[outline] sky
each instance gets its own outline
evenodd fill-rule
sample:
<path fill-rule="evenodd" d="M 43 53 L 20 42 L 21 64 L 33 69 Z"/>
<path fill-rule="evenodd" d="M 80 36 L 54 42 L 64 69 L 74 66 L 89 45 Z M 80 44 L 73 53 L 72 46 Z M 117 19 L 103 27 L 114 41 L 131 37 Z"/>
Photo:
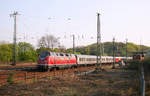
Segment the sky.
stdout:
<path fill-rule="evenodd" d="M 16 10 L 19 14 L 17 17 L 17 42 L 24 41 L 28 42 L 32 44 L 37 48 L 37 43 L 41 36 L 44 36 L 48 34 L 54 35 L 55 37 L 59 38 L 60 44 L 65 46 L 67 48 L 72 47 L 72 35 L 75 34 L 75 46 L 83 46 L 94 43 L 96 42 L 97 28 L 97 13 L 100 13 L 101 32 L 102 38 L 102 42 L 111 41 L 114 36 L 117 42 L 125 42 L 125 39 L 128 38 L 128 41 L 138 44 L 142 44 L 150 46 L 150 26 L 149 28 L 150 22 L 150 0 L 0 0 L 0 41 L 4 41 L 13 42 L 13 17 L 9 16 Z"/>

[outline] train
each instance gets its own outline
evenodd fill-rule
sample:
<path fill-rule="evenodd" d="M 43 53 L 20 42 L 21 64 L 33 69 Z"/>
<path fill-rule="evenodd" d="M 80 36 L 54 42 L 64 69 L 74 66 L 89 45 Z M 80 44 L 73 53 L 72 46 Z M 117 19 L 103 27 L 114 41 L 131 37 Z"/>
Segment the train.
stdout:
<path fill-rule="evenodd" d="M 97 56 L 93 55 L 79 55 L 66 53 L 62 53 L 47 51 L 43 51 L 45 52 L 41 52 L 38 57 L 38 61 L 37 68 L 40 70 L 45 70 L 57 68 L 56 69 L 62 68 L 75 67 L 87 65 L 92 65 L 97 64 Z M 101 64 L 112 64 L 114 60 L 113 60 L 114 58 L 111 56 L 102 56 L 100 57 L 102 58 L 98 57 L 98 62 L 101 62 Z M 125 58 L 127 57 L 115 57 L 115 64 L 116 63 L 120 62 L 122 60 L 128 59 L 132 59 L 131 57 Z"/>

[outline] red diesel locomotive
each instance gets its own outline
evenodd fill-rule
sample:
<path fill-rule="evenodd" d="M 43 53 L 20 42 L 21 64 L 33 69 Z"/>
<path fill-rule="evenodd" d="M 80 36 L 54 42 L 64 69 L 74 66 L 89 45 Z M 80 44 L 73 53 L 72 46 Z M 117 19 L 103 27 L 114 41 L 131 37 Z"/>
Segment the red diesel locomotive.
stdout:
<path fill-rule="evenodd" d="M 56 67 L 56 68 L 68 66 L 72 66 L 76 64 L 77 63 L 77 59 L 75 55 L 73 54 L 58 53 L 46 51 L 47 52 L 44 52 L 40 53 L 38 61 L 38 68 L 41 69 L 48 69 Z"/>

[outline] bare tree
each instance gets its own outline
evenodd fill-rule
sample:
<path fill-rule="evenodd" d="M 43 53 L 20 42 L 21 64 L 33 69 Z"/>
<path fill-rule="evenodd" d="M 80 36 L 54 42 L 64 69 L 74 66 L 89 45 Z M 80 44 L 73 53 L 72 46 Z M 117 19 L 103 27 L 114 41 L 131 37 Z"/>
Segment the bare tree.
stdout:
<path fill-rule="evenodd" d="M 44 35 L 46 36 L 42 36 L 39 40 L 38 43 L 38 47 L 51 48 L 53 49 L 54 48 L 58 46 L 59 42 L 57 38 L 52 35 Z"/>

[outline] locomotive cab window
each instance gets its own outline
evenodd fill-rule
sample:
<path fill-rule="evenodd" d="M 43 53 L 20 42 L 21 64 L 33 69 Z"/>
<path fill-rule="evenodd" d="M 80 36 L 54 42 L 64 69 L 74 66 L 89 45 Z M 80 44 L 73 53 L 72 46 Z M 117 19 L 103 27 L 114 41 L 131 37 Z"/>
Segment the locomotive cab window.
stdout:
<path fill-rule="evenodd" d="M 50 55 L 49 52 L 42 52 L 41 54 L 40 52 L 40 57 L 43 58 L 44 58 Z"/>

